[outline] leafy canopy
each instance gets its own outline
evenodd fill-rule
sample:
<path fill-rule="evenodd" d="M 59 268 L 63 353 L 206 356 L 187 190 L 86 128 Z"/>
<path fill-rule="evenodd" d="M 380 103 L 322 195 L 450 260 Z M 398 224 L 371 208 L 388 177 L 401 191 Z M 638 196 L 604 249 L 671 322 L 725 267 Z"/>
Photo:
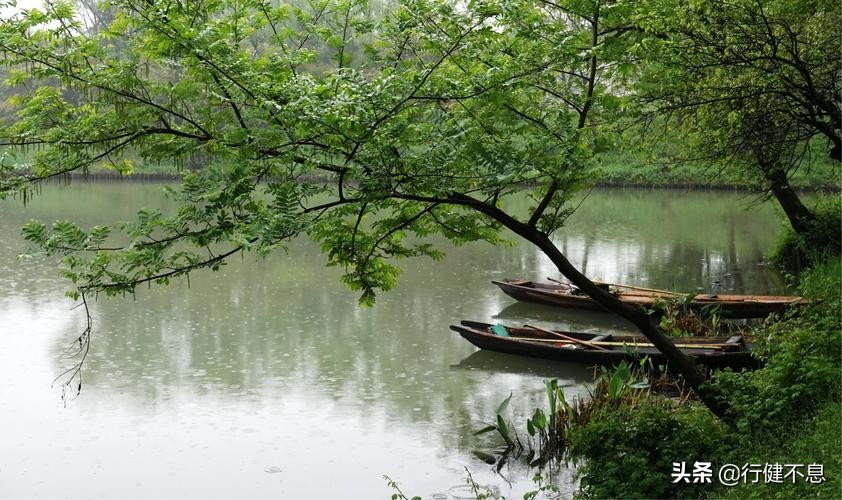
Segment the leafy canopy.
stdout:
<path fill-rule="evenodd" d="M 628 9 L 625 3 L 498 1 L 457 3 L 435 0 L 410 0 L 383 7 L 358 0 L 317 0 L 280 5 L 264 0 L 214 0 L 206 2 L 155 2 L 120 0 L 109 3 L 111 24 L 86 30 L 68 1 L 50 1 L 41 9 L 19 11 L 0 22 L 0 61 L 10 70 L 6 83 L 17 88 L 15 120 L 0 128 L 4 144 L 15 148 L 0 161 L 0 193 L 29 192 L 41 181 L 105 164 L 129 175 L 137 162 L 202 162 L 203 168 L 185 173 L 182 185 L 168 193 L 180 206 L 173 214 L 144 209 L 132 222 L 86 230 L 69 221 L 28 223 L 23 234 L 48 253 L 65 255 L 63 273 L 78 286 L 73 292 L 127 293 L 143 282 L 162 283 L 200 268 L 218 269 L 231 254 L 248 250 L 264 255 L 303 233 L 321 244 L 330 264 L 346 268 L 343 281 L 361 293 L 361 302 L 372 304 L 375 290 L 393 288 L 399 269 L 392 259 L 417 256 L 443 257 L 424 237 L 439 234 L 457 244 L 480 240 L 498 243 L 500 226 L 516 220 L 505 212 L 508 198 L 526 182 L 549 188 L 537 199 L 528 224 L 548 234 L 560 227 L 569 212 L 564 203 L 588 180 L 583 166 L 596 147 L 605 146 L 604 125 L 593 127 L 591 119 L 620 110 L 622 99 L 609 93 L 609 67 L 603 63 L 625 31 L 617 27 Z M 21 149 L 29 154 L 24 162 L 15 158 Z"/>

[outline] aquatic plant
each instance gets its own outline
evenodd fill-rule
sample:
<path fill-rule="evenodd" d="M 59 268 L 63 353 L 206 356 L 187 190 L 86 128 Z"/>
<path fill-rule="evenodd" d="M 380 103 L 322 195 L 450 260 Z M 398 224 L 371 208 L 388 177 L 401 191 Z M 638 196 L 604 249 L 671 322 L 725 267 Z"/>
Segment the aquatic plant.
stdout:
<path fill-rule="evenodd" d="M 505 496 L 500 494 L 499 490 L 493 486 L 481 485 L 474 479 L 469 469 L 466 467 L 464 468 L 466 475 L 464 479 L 465 485 L 457 488 L 464 489 L 465 493 L 471 495 L 472 499 L 479 500 L 506 500 Z M 526 492 L 523 496 L 523 500 L 533 500 L 537 498 L 539 494 L 555 495 L 559 491 L 558 487 L 550 483 L 546 483 L 543 475 L 539 473 L 533 476 L 532 480 L 535 485 L 535 489 Z M 387 485 L 396 492 L 391 495 L 391 500 L 421 500 L 420 496 L 407 497 L 401 490 L 398 484 L 388 476 L 384 474 L 383 478 L 387 481 Z M 451 496 L 458 498 L 463 498 L 453 493 L 453 489 L 451 489 Z"/>
<path fill-rule="evenodd" d="M 400 488 L 398 483 L 390 478 L 388 475 L 383 475 L 383 477 L 386 481 L 388 486 L 396 492 L 391 495 L 391 500 L 421 500 L 420 496 L 407 497 Z"/>
<path fill-rule="evenodd" d="M 728 335 L 741 332 L 741 325 L 733 323 L 726 323 L 722 321 L 720 306 L 716 304 L 707 305 L 699 309 L 691 308 L 690 305 L 698 294 L 685 294 L 670 298 L 657 298 L 652 309 L 652 313 L 659 317 L 659 326 L 672 336 L 679 337 L 684 336 L 707 337 Z"/>
<path fill-rule="evenodd" d="M 512 397 L 507 397 L 497 409 L 494 423 L 490 423 L 474 434 L 478 435 L 496 431 L 506 445 L 496 455 L 475 451 L 475 455 L 490 464 L 495 464 L 498 470 L 511 458 L 522 459 L 531 467 L 540 467 L 567 459 L 571 432 L 574 427 L 584 427 L 601 411 L 623 407 L 634 408 L 647 402 L 656 394 L 668 393 L 683 402 L 691 396 L 681 380 L 673 378 L 664 372 L 654 371 L 650 358 L 646 357 L 634 365 L 624 361 L 614 368 L 601 367 L 595 375 L 594 385 L 589 389 L 587 398 L 575 398 L 569 403 L 557 379 L 544 380 L 548 408 L 536 408 L 525 424 L 527 436 L 522 440 L 516 429 L 504 416 Z"/>

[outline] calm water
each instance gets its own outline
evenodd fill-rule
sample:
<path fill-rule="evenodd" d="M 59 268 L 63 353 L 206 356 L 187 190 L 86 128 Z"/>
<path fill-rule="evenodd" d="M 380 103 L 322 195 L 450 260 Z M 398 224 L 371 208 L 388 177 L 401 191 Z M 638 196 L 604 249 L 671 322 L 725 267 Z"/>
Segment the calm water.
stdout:
<path fill-rule="evenodd" d="M 588 369 L 477 351 L 446 327 L 462 318 L 536 323 L 582 330 L 623 330 L 620 320 L 514 303 L 489 283 L 490 279 L 517 276 L 535 279 L 556 276 L 550 263 L 529 246 L 495 247 L 480 243 L 450 250 L 444 262 L 408 261 L 398 290 L 381 296 L 373 309 L 358 308 L 355 294 L 344 288 L 310 241 L 298 241 L 268 260 L 236 259 L 220 272 L 194 273 L 190 282 L 139 290 L 136 299 L 104 298 L 93 304 L 95 328 L 81 396 L 64 407 L 50 381 L 71 362 L 59 357 L 81 328 L 82 316 L 62 294 L 67 285 L 57 277 L 54 262 L 15 259 L 25 248 L 18 229 L 29 218 L 49 220 L 68 216 L 87 225 L 128 218 L 139 207 L 167 206 L 157 185 L 77 184 L 49 188 L 25 209 L 16 201 L 0 202 L 0 498 L 389 498 L 383 473 L 400 482 L 405 493 L 431 498 L 463 483 L 466 466 L 480 483 L 497 485 L 510 498 L 517 498 L 530 485 L 522 469 L 504 469 L 499 477 L 469 452 L 496 444 L 492 436 L 471 435 L 511 391 L 516 422 L 543 402 L 543 378 L 558 377 L 570 396 L 585 391 Z M 556 241 L 591 277 L 660 288 L 778 293 L 784 291 L 781 280 L 761 260 L 776 235 L 775 213 L 768 205 L 745 211 L 746 199 L 738 194 L 611 190 L 593 193 Z M 571 472 L 562 470 L 557 480 L 569 486 Z"/>

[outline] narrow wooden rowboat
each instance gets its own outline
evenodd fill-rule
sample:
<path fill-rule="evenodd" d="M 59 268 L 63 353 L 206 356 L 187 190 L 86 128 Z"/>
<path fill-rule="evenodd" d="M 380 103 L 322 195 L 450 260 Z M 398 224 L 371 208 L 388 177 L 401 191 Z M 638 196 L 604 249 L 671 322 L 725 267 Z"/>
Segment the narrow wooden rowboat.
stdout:
<path fill-rule="evenodd" d="M 513 327 L 462 320 L 460 325 L 450 325 L 451 329 L 480 349 L 589 365 L 615 365 L 624 360 L 634 362 L 648 355 L 655 364 L 665 364 L 665 358 L 646 338 L 637 336 L 605 335 L 545 330 Z M 683 352 L 693 357 L 696 363 L 711 368 L 755 368 L 759 366 L 758 360 L 751 355 L 752 345 L 739 336 L 731 337 L 677 337 L 671 339 Z"/>
<path fill-rule="evenodd" d="M 711 295 L 699 294 L 687 305 L 692 308 L 699 309 L 710 306 L 718 306 L 722 315 L 731 318 L 762 318 L 774 313 L 784 313 L 788 308 L 801 306 L 809 302 L 803 297 L 791 296 L 747 295 L 723 294 Z M 508 295 L 518 300 L 554 306 L 588 310 L 604 310 L 600 305 L 571 285 L 562 283 L 554 284 L 536 283 L 531 281 L 506 279 L 502 281 L 491 281 Z M 625 285 L 601 284 L 609 287 L 614 295 L 621 301 L 630 304 L 651 307 L 660 299 L 681 298 L 684 294 L 674 292 L 646 289 Z"/>

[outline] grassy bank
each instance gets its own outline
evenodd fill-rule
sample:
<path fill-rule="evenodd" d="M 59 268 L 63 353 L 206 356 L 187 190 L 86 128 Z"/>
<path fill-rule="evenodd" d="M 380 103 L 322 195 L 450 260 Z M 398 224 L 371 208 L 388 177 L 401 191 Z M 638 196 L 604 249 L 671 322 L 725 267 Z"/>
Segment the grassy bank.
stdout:
<path fill-rule="evenodd" d="M 744 178 L 731 171 L 714 166 L 696 163 L 678 163 L 665 160 L 647 159 L 639 155 L 618 153 L 606 156 L 593 166 L 600 176 L 600 185 L 648 186 L 683 186 L 699 188 L 724 189 L 748 189 L 752 187 Z M 813 166 L 796 171 L 791 180 L 793 186 L 800 189 L 817 190 L 838 190 L 840 186 L 839 166 L 830 160 L 819 160 Z"/>
<path fill-rule="evenodd" d="M 646 158 L 642 154 L 626 153 L 613 153 L 604 155 L 594 165 L 594 169 L 600 174 L 600 185 L 709 188 L 714 189 L 751 189 L 756 188 L 731 169 L 726 169 L 708 164 L 674 162 L 667 159 Z M 811 190 L 840 190 L 840 180 L 838 163 L 829 159 L 819 158 L 811 166 L 798 169 L 791 178 L 792 185 L 797 188 Z"/>

